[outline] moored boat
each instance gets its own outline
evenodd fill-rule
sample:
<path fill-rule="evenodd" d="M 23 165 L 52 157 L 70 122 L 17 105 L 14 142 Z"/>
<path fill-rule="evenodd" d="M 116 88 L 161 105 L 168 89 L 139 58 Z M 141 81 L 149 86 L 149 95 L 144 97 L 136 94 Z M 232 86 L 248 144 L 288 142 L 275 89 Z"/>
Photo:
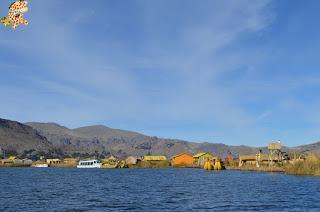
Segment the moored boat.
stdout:
<path fill-rule="evenodd" d="M 77 166 L 77 168 L 101 168 L 101 162 L 97 160 L 81 160 Z"/>
<path fill-rule="evenodd" d="M 41 168 L 47 168 L 48 166 L 48 164 L 43 164 L 45 163 L 41 164 L 33 164 L 32 167 Z"/>

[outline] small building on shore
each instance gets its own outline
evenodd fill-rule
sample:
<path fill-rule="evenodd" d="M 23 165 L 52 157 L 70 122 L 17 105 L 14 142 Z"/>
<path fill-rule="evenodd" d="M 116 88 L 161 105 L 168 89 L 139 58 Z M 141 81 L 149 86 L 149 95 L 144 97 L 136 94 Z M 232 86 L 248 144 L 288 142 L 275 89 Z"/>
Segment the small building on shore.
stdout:
<path fill-rule="evenodd" d="M 207 152 L 203 152 L 199 153 L 193 156 L 194 161 L 194 165 L 201 167 L 203 167 L 206 161 L 212 160 L 214 158 L 213 155 Z"/>
<path fill-rule="evenodd" d="M 6 165 L 15 163 L 12 161 L 14 160 L 5 159 L 1 159 L 0 162 L 1 165 Z"/>
<path fill-rule="evenodd" d="M 257 166 L 262 165 L 269 165 L 271 161 L 271 163 L 278 163 L 282 161 L 282 158 L 277 155 L 259 154 L 250 154 L 246 155 L 240 155 L 239 160 L 239 167 L 243 166 L 244 165 L 253 165 Z"/>
<path fill-rule="evenodd" d="M 10 159 L 1 159 L 0 161 L 0 165 L 5 166 L 11 166 L 18 167 L 22 166 L 20 167 L 30 166 L 32 164 L 32 160 L 28 159 L 18 159 L 12 160 L 12 158 Z"/>
<path fill-rule="evenodd" d="M 25 165 L 23 166 L 31 165 L 32 164 L 32 160 L 28 159 L 17 159 L 13 161 L 14 164 L 19 165 Z"/>
<path fill-rule="evenodd" d="M 60 164 L 62 161 L 59 159 L 46 159 L 46 163 L 49 165 L 53 165 Z"/>
<path fill-rule="evenodd" d="M 239 167 L 240 167 L 244 165 L 256 165 L 257 163 L 257 155 L 255 154 L 243 154 L 245 155 L 240 155 L 239 160 Z"/>
<path fill-rule="evenodd" d="M 190 167 L 194 166 L 194 158 L 190 155 L 186 153 L 181 153 L 181 154 L 173 156 L 171 162 L 172 166 L 179 166 Z"/>

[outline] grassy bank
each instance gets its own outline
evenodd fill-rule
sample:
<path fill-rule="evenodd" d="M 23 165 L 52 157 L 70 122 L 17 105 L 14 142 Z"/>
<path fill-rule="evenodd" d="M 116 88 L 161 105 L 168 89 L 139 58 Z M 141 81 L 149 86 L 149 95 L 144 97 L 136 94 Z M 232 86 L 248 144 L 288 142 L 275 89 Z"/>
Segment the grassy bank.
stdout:
<path fill-rule="evenodd" d="M 292 164 L 285 166 L 285 171 L 287 174 L 298 175 L 307 175 L 320 176 L 320 156 L 318 155 L 311 155 L 307 156 L 305 161 L 299 161 L 295 162 Z"/>
<path fill-rule="evenodd" d="M 241 167 L 236 166 L 238 165 L 230 166 L 226 166 L 226 169 L 229 170 L 251 171 L 273 172 L 285 172 L 286 174 L 297 175 L 305 175 L 316 176 L 320 176 L 320 155 L 308 155 L 305 160 L 296 161 L 292 160 L 290 164 L 287 164 L 283 166 L 262 166 L 258 168 L 254 165 L 245 165 Z"/>

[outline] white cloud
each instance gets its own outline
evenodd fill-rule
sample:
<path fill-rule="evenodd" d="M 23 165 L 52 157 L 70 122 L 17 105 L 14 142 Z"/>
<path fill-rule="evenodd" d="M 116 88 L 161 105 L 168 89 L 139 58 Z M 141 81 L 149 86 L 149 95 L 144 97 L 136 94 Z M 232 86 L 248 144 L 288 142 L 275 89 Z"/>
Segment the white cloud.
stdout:
<path fill-rule="evenodd" d="M 128 119 L 138 120 L 145 123 L 152 122 L 162 123 L 180 121 L 199 123 L 203 121 L 212 126 L 218 125 L 226 131 L 230 130 L 234 135 L 230 137 L 239 137 L 239 139 L 258 138 L 255 128 L 255 117 L 236 101 L 239 97 L 220 81 L 220 77 L 236 70 L 240 67 L 245 67 L 256 63 L 260 58 L 251 57 L 252 51 L 233 51 L 231 47 L 236 44 L 245 35 L 263 31 L 273 21 L 273 14 L 269 9 L 270 1 L 207 1 L 190 5 L 181 9 L 175 1 L 143 2 L 142 7 L 144 19 L 142 23 L 129 23 L 143 26 L 143 32 L 139 31 L 144 37 L 138 47 L 139 51 L 135 54 L 126 46 L 117 40 L 117 36 L 95 40 L 94 34 L 84 37 L 78 32 L 85 30 L 74 24 L 84 21 L 89 17 L 95 16 L 96 12 L 89 8 L 83 14 L 81 9 L 74 11 L 68 11 L 70 16 L 64 23 L 62 17 L 52 16 L 50 10 L 61 3 L 51 2 L 34 2 L 33 13 L 29 29 L 24 32 L 23 36 L 16 35 L 11 42 L 0 42 L 1 46 L 9 45 L 18 52 L 24 55 L 36 66 L 42 69 L 43 78 L 30 76 L 34 85 L 43 88 L 62 94 L 65 98 L 57 98 L 58 103 L 45 98 L 43 106 L 54 104 L 60 105 L 56 110 L 39 112 L 39 119 L 51 119 L 57 114 L 64 114 L 60 121 L 61 124 L 82 125 L 81 118 L 86 119 L 106 120 L 121 119 L 125 122 Z M 77 103 L 87 105 L 88 100 L 94 105 L 91 109 L 79 105 L 76 109 L 63 102 L 66 97 L 77 100 Z M 93 23 L 98 34 L 100 24 L 113 25 L 104 19 L 102 23 Z M 30 99 L 36 100 L 37 94 L 30 93 Z M 242 133 L 250 129 L 251 133 Z"/>

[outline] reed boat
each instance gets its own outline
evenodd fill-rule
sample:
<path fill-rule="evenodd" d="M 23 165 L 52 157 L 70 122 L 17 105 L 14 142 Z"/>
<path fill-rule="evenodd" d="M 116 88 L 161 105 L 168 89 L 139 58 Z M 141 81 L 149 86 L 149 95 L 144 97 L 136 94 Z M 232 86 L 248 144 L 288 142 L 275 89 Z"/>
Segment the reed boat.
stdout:
<path fill-rule="evenodd" d="M 48 164 L 34 164 L 30 167 L 43 168 L 47 168 L 48 166 Z"/>

